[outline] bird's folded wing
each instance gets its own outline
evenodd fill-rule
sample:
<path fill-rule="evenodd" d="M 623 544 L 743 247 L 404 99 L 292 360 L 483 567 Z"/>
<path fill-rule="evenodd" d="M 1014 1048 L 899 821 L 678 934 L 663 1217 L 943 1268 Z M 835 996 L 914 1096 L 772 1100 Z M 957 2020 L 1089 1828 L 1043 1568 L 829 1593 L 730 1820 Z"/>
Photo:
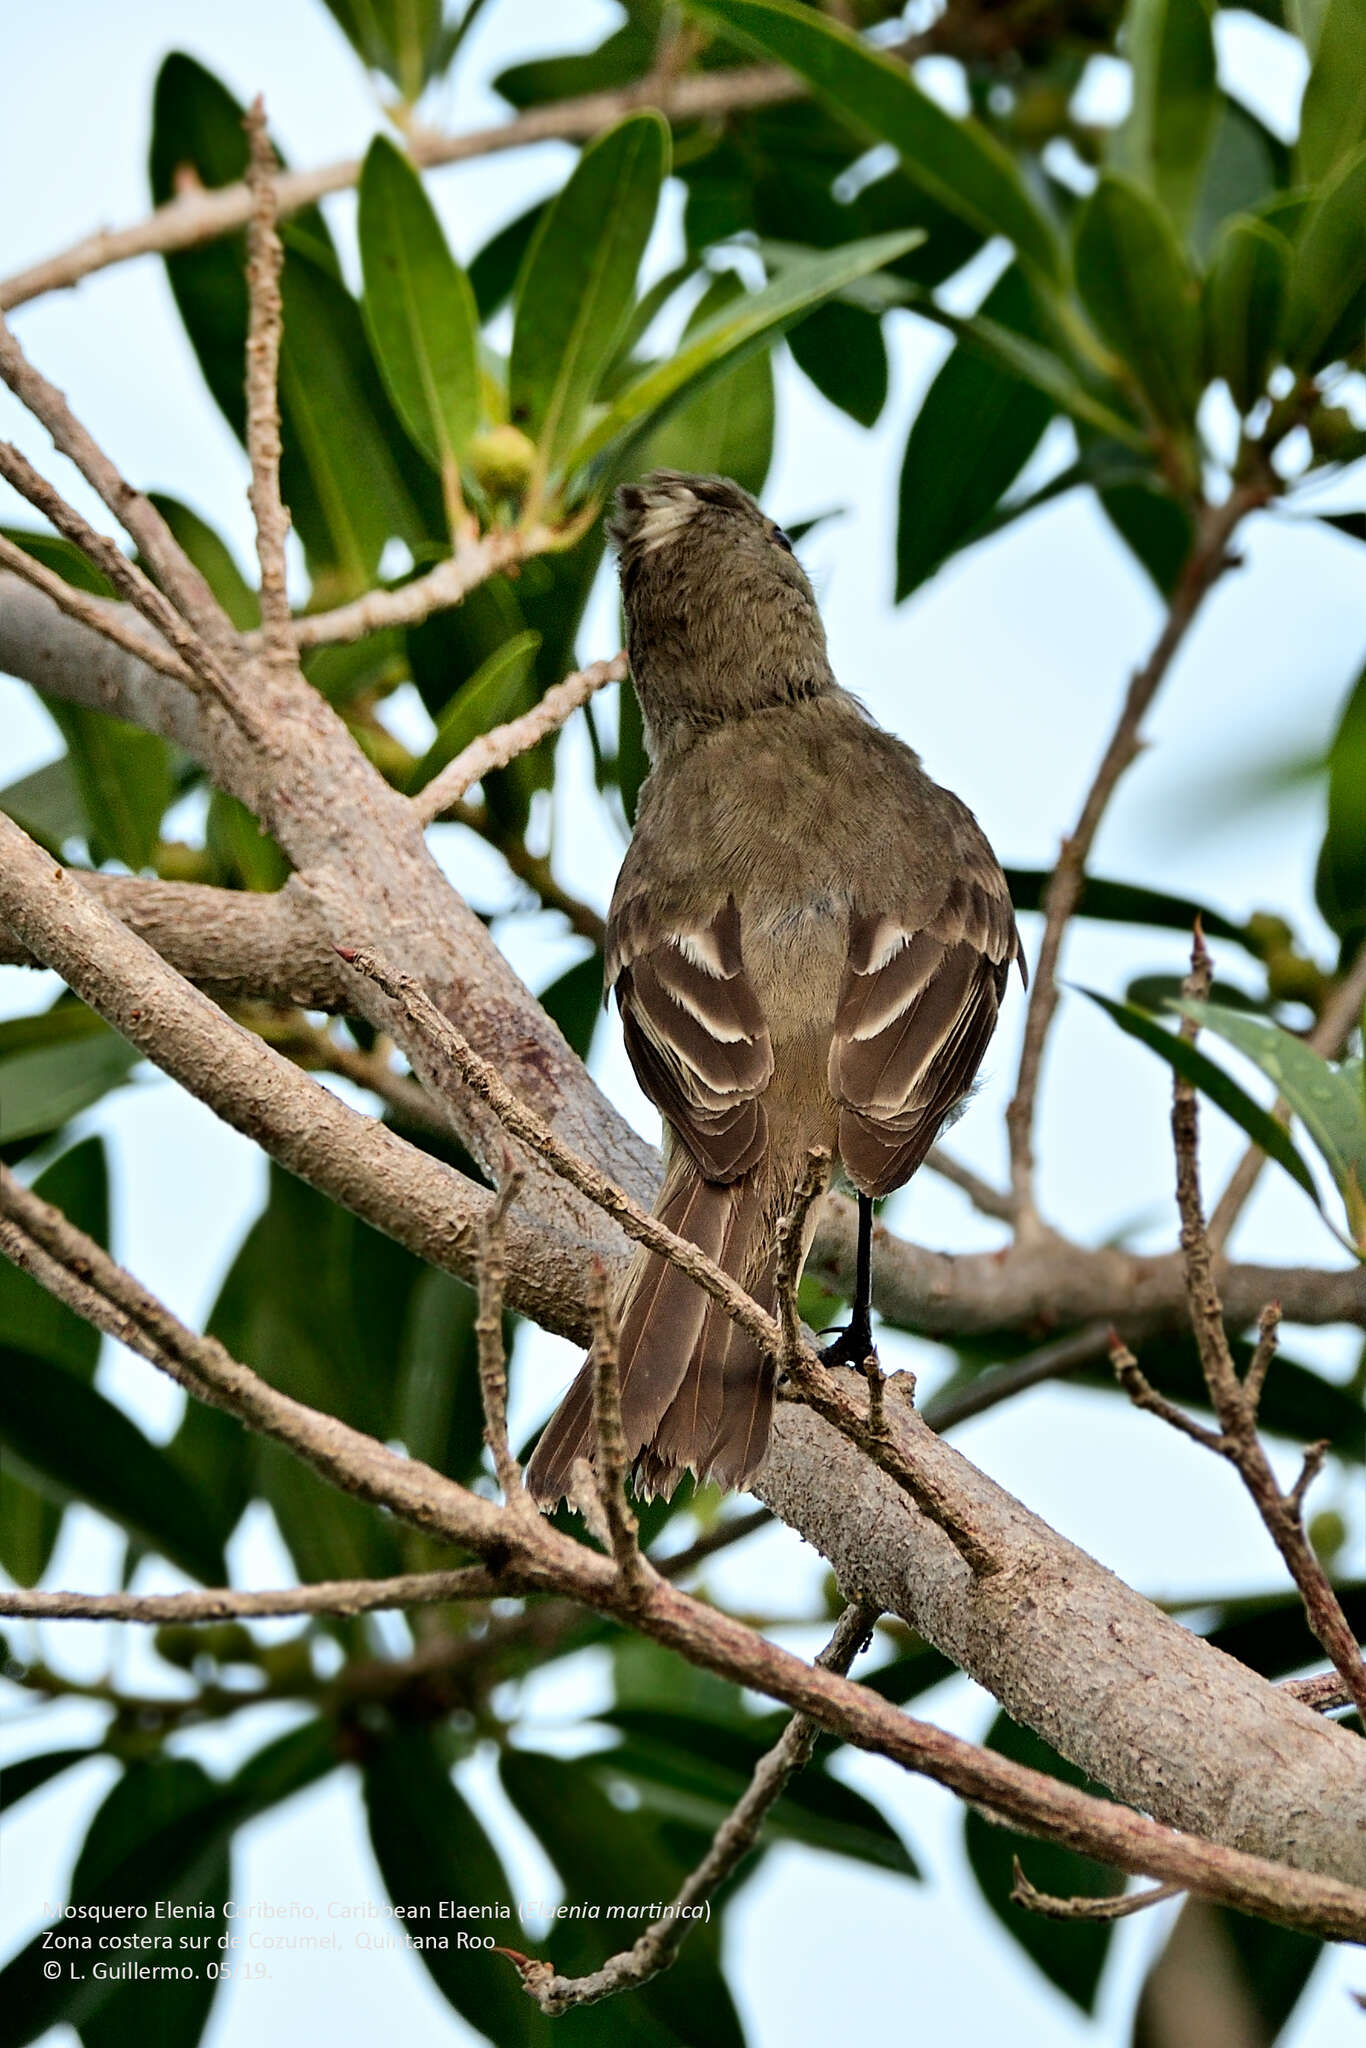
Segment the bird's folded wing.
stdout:
<path fill-rule="evenodd" d="M 767 1122 L 759 1097 L 773 1075 L 773 1054 L 765 1017 L 744 968 L 739 912 L 732 897 L 711 920 L 689 929 L 660 929 L 645 899 L 633 895 L 614 907 L 608 930 L 607 975 L 618 996 L 627 1051 L 640 1084 L 686 1144 L 706 1179 L 727 1183 L 753 1168 L 767 1143 Z"/>
<path fill-rule="evenodd" d="M 1010 964 L 1019 948 L 1012 910 L 1002 879 L 960 874 L 933 910 L 874 912 L 854 917 L 829 1058 L 829 1086 L 840 1109 L 839 1148 L 845 1171 L 862 1191 L 878 1196 L 903 1183 L 923 1160 L 946 1118 L 970 1088 L 993 1031 Z"/>

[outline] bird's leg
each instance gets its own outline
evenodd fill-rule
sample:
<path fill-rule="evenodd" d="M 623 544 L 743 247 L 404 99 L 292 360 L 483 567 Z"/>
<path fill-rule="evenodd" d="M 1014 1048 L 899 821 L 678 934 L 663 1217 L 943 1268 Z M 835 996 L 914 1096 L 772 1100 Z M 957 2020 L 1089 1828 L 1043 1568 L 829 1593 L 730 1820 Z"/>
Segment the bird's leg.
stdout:
<path fill-rule="evenodd" d="M 861 1369 L 875 1350 L 871 1321 L 871 1253 L 873 1218 L 873 1204 L 870 1196 L 857 1192 L 858 1226 L 855 1295 L 851 1320 L 841 1335 L 823 1351 L 822 1358 L 827 1365 L 846 1365 Z"/>

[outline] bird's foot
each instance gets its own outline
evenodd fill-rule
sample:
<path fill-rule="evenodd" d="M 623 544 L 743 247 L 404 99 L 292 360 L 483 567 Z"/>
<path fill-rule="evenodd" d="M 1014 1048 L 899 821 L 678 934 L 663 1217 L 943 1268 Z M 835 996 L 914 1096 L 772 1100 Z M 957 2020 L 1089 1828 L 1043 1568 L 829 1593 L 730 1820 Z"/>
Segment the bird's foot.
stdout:
<path fill-rule="evenodd" d="M 876 1358 L 877 1354 L 870 1319 L 856 1315 L 846 1329 L 820 1353 L 822 1362 L 828 1366 L 845 1366 L 862 1371 L 870 1358 Z"/>

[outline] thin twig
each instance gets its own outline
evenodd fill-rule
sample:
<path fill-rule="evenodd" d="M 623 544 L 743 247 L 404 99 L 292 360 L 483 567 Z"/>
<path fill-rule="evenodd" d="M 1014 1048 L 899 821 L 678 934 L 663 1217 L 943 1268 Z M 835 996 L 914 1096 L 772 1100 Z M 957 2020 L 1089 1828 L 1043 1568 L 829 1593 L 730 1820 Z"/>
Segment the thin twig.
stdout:
<path fill-rule="evenodd" d="M 778 1223 L 776 1235 L 776 1297 L 783 1352 L 779 1362 L 780 1372 L 786 1372 L 805 1344 L 798 1306 L 798 1292 L 809 1239 L 809 1229 L 812 1207 L 828 1182 L 831 1162 L 829 1152 L 815 1147 L 808 1154 L 806 1165 L 790 1206 Z"/>
<path fill-rule="evenodd" d="M 0 535 L 0 563 L 44 593 L 65 613 L 166 675 L 193 688 L 199 679 L 174 650 L 141 632 L 127 618 L 122 607 L 75 587 L 6 537 Z"/>
<path fill-rule="evenodd" d="M 1300 1474 L 1288 1494 L 1280 1488 L 1257 1430 L 1257 1401 L 1274 1348 L 1279 1312 L 1273 1305 L 1263 1311 L 1251 1385 L 1239 1379 L 1229 1343 L 1202 1208 L 1198 1158 L 1199 1116 L 1195 1086 L 1178 1075 L 1174 1078 L 1172 1128 L 1177 1167 L 1176 1186 L 1189 1310 L 1203 1373 L 1220 1431 L 1202 1428 L 1152 1391 L 1133 1362 L 1116 1367 L 1132 1398 L 1234 1464 L 1301 1595 L 1309 1625 L 1342 1678 L 1359 1712 L 1366 1720 L 1366 1672 L 1354 1634 L 1303 1524 L 1305 1492 L 1321 1468 L 1328 1445 L 1319 1442 L 1306 1449 Z M 1197 922 L 1190 972 L 1182 986 L 1187 1005 L 1207 997 L 1212 973 L 1209 956 Z M 1193 1041 L 1199 1028 L 1189 1016 L 1182 1017 L 1181 1036 Z"/>
<path fill-rule="evenodd" d="M 546 2014 L 555 2016 L 647 1982 L 672 1964 L 688 1931 L 702 1919 L 717 1890 L 757 1844 L 764 1821 L 796 1773 L 809 1762 L 821 1730 L 816 1722 L 797 1713 L 755 1767 L 748 1789 L 716 1831 L 705 1856 L 685 1880 L 665 1913 L 628 1949 L 612 1957 L 598 1970 L 577 1978 L 559 1977 L 549 1965 L 505 1949 L 521 1973 L 523 1986 Z M 878 1616 L 874 1610 L 853 1603 L 843 1611 L 830 1642 L 815 1661 L 826 1670 L 844 1675 L 870 1637 Z"/>
<path fill-rule="evenodd" d="M 962 1191 L 977 1211 L 996 1220 L 1012 1222 L 1017 1214 L 1017 1204 L 1013 1194 L 995 1187 L 937 1144 L 931 1149 L 924 1162 L 926 1168 Z"/>
<path fill-rule="evenodd" d="M 560 727 L 604 685 L 622 681 L 628 672 L 626 655 L 621 653 L 572 673 L 546 691 L 538 703 L 522 715 L 479 736 L 460 752 L 413 799 L 414 812 L 425 825 L 434 821 L 464 797 L 470 788 L 489 774 L 506 766 Z"/>
<path fill-rule="evenodd" d="M 1362 947 L 1346 975 L 1332 988 L 1306 1041 L 1310 1049 L 1329 1059 L 1340 1055 L 1360 1023 L 1366 999 L 1366 946 Z M 1206 1233 L 1215 1252 L 1222 1251 L 1264 1168 L 1267 1156 L 1254 1144 L 1243 1153 L 1209 1219 Z M 1271 1113 L 1283 1122 L 1290 1107 L 1283 1097 L 1276 1100 Z"/>
<path fill-rule="evenodd" d="M 1064 840 L 1044 897 L 1044 929 L 1033 974 L 1015 1093 L 1007 1111 L 1013 1189 L 1020 1225 L 1034 1219 L 1032 1126 L 1044 1046 L 1058 1001 L 1057 969 L 1063 936 L 1081 895 L 1092 845 L 1114 788 L 1139 751 L 1142 722 L 1209 591 L 1232 562 L 1228 545 L 1243 516 L 1267 499 L 1269 485 L 1259 481 L 1236 485 L 1222 505 L 1202 507 L 1194 544 L 1171 600 L 1164 626 L 1146 663 L 1133 675 L 1118 719 L 1071 835 Z"/>
<path fill-rule="evenodd" d="M 208 689 L 252 738 L 260 738 L 259 725 L 220 660 L 193 625 L 187 623 L 160 588 L 107 536 L 95 530 L 11 444 L 0 443 L 0 475 L 24 496 L 67 539 L 71 541 L 180 656 L 192 687 Z M 107 619 L 93 616 L 82 621 L 125 647 L 127 637 L 106 631 Z M 157 667 L 145 646 L 133 650 Z"/>
<path fill-rule="evenodd" d="M 189 560 L 151 500 L 131 486 L 71 410 L 63 394 L 28 361 L 7 323 L 0 317 L 0 376 L 34 417 L 48 430 L 56 447 L 72 461 L 141 552 L 162 589 L 185 620 L 195 628 L 203 641 L 222 656 L 236 647 L 236 635 L 202 575 Z"/>
<path fill-rule="evenodd" d="M 268 661 L 293 668 L 297 658 L 286 576 L 286 537 L 290 521 L 280 493 L 281 445 L 278 382 L 283 313 L 280 283 L 284 253 L 276 225 L 275 190 L 278 164 L 268 131 L 263 98 L 258 94 L 245 117 L 250 152 L 248 184 L 253 206 L 248 231 L 247 279 L 250 305 L 246 371 L 247 445 L 251 474 L 249 497 L 255 523 L 263 639 Z"/>
<path fill-rule="evenodd" d="M 637 1521 L 625 1494 L 630 1461 L 621 1415 L 619 1335 L 608 1276 L 601 1260 L 593 1260 L 590 1293 L 594 1330 L 593 1418 L 595 1443 L 594 1477 L 605 1520 L 610 1547 L 623 1583 L 637 1595 L 646 1592 L 652 1572 L 640 1549 Z"/>
<path fill-rule="evenodd" d="M 1143 1891 L 1107 1897 L 1059 1897 L 1038 1891 L 1027 1878 L 1017 1855 L 1013 1860 L 1013 1881 L 1009 1896 L 1011 1901 L 1046 1918 L 1065 1921 L 1114 1922 L 1183 1895 L 1184 1887 L 1174 1884 L 1159 1885 Z"/>
<path fill-rule="evenodd" d="M 804 1342 L 789 1356 L 779 1324 L 737 1282 L 689 1240 L 678 1235 L 637 1204 L 604 1173 L 570 1149 L 507 1086 L 496 1068 L 482 1058 L 412 977 L 400 973 L 370 951 L 339 949 L 340 956 L 402 1006 L 409 1021 L 423 1031 L 429 1049 L 447 1059 L 456 1074 L 487 1103 L 510 1136 L 528 1147 L 553 1171 L 616 1221 L 630 1237 L 657 1252 L 702 1287 L 786 1375 L 790 1391 L 852 1441 L 907 1492 L 921 1512 L 943 1529 L 975 1574 L 986 1575 L 1000 1568 L 996 1551 L 963 1518 L 937 1481 L 915 1468 L 892 1437 L 873 1425 Z"/>
<path fill-rule="evenodd" d="M 486 1599 L 502 1589 L 483 1566 L 370 1579 L 327 1581 L 275 1590 L 250 1591 L 228 1588 L 164 1595 L 123 1593 L 89 1594 L 61 1591 L 0 1590 L 0 1616 L 33 1619 L 69 1619 L 130 1622 L 151 1625 L 317 1614 L 342 1616 L 468 1599 Z"/>
<path fill-rule="evenodd" d="M 553 528 L 538 526 L 503 530 L 459 541 L 453 554 L 428 571 L 395 589 L 375 589 L 331 611 L 306 614 L 292 621 L 293 644 L 300 652 L 324 645 L 349 644 L 387 628 L 415 626 L 438 611 L 458 605 L 474 589 L 495 575 L 560 545 L 561 537 Z"/>
<path fill-rule="evenodd" d="M 479 1375 L 485 1423 L 485 1435 L 504 1500 L 510 1510 L 524 1515 L 528 1507 L 521 1469 L 509 1446 L 507 1419 L 507 1359 L 503 1331 L 503 1304 L 506 1275 L 506 1215 L 522 1186 L 523 1174 L 513 1165 L 503 1174 L 496 1196 L 483 1225 L 479 1263 L 478 1308 L 475 1324 Z"/>

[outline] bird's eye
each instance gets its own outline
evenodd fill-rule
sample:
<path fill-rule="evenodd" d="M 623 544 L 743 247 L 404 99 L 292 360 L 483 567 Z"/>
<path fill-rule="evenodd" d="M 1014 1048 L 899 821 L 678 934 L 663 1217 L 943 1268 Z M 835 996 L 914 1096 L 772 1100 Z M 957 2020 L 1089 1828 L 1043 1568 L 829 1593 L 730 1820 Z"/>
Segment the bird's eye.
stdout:
<path fill-rule="evenodd" d="M 793 552 L 792 544 L 788 536 L 779 528 L 775 526 L 771 531 L 770 536 L 771 542 L 789 554 Z"/>

